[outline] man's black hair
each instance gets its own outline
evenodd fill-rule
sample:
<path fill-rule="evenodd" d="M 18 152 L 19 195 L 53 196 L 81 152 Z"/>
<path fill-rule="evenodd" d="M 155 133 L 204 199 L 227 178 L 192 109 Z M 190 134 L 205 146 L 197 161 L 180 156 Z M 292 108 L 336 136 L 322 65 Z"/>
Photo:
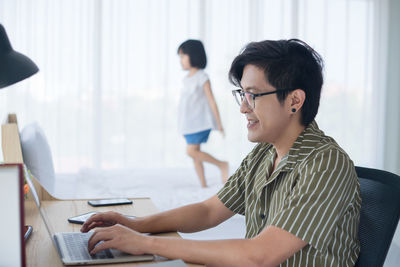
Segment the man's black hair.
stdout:
<path fill-rule="evenodd" d="M 313 49 L 303 41 L 296 39 L 282 40 L 275 41 L 269 40 L 257 42 L 252 42 L 245 46 L 237 57 L 233 61 L 229 73 L 229 81 L 236 86 L 241 87 L 240 83 L 243 74 L 243 70 L 246 65 L 253 65 L 264 71 L 266 81 L 278 90 L 287 89 L 300 89 L 304 91 L 306 95 L 305 101 L 301 109 L 301 123 L 306 126 L 313 121 L 318 111 L 321 91 L 323 80 L 323 61 L 320 55 Z M 290 92 L 289 90 L 277 93 L 278 100 L 282 103 Z"/>
<path fill-rule="evenodd" d="M 203 69 L 205 68 L 207 64 L 207 60 L 205 50 L 203 45 L 201 41 L 197 40 L 189 39 L 181 44 L 178 48 L 178 53 L 180 52 L 189 56 L 191 66 L 196 68 Z"/>

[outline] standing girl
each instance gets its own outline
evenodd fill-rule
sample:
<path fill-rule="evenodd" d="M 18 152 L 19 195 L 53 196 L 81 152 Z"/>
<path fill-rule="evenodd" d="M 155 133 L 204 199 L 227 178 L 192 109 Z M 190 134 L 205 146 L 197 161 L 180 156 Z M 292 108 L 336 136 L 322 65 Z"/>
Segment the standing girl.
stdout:
<path fill-rule="evenodd" d="M 184 135 L 187 143 L 187 154 L 193 159 L 196 172 L 199 178 L 202 188 L 207 186 L 204 174 L 204 169 L 203 162 L 208 162 L 215 165 L 220 169 L 223 183 L 228 179 L 228 162 L 218 160 L 209 154 L 200 150 L 201 143 L 206 143 L 211 130 L 218 129 L 224 136 L 224 131 L 215 99 L 212 92 L 210 82 L 208 76 L 204 71 L 207 63 L 206 54 L 202 42 L 198 40 L 187 40 L 180 45 L 178 49 L 178 54 L 180 57 L 180 62 L 183 69 L 189 71 L 188 75 L 183 79 L 183 89 L 180 96 L 178 123 L 180 132 Z"/>

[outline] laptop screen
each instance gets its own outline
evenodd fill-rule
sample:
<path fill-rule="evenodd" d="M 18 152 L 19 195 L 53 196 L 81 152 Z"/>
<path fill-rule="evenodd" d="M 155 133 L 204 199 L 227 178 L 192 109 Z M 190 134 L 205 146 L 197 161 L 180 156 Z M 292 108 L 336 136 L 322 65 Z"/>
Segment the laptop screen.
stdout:
<path fill-rule="evenodd" d="M 40 209 L 40 200 L 36 191 L 33 183 L 31 179 L 30 180 L 30 176 L 26 166 L 24 164 L 24 172 L 26 179 L 27 183 L 29 187 L 35 202 Z"/>
<path fill-rule="evenodd" d="M 33 183 L 31 179 L 27 169 L 25 165 L 24 167 L 24 171 L 26 180 L 28 185 L 29 185 L 30 191 L 37 206 L 40 214 L 42 218 L 46 228 L 52 240 L 53 240 L 52 235 L 53 233 L 54 235 L 54 231 L 51 231 L 51 228 L 49 224 L 48 225 L 48 220 L 46 215 L 44 211 L 42 209 L 40 199 L 35 188 Z"/>

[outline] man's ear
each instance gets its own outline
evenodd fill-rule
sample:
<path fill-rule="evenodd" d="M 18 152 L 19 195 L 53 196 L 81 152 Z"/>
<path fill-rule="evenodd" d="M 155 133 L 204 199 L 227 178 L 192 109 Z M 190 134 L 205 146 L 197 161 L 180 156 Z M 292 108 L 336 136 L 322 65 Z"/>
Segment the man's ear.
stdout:
<path fill-rule="evenodd" d="M 292 90 L 288 96 L 288 98 L 290 107 L 290 111 L 294 113 L 299 110 L 303 105 L 305 101 L 306 97 L 306 96 L 305 92 L 301 89 L 295 89 L 293 92 Z M 295 112 L 292 111 L 295 110 Z"/>

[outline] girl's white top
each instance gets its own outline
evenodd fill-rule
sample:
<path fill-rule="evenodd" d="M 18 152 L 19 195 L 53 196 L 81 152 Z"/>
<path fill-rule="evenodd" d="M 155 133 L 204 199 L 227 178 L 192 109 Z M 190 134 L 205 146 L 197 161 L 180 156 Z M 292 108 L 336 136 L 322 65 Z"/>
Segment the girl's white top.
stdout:
<path fill-rule="evenodd" d="M 178 112 L 178 122 L 179 132 L 182 134 L 189 134 L 198 132 L 209 129 L 217 129 L 217 125 L 216 120 L 212 112 L 203 88 L 205 82 L 209 80 L 208 75 L 204 71 L 200 69 L 194 75 L 185 77 L 183 81 L 183 86 L 180 97 Z"/>

